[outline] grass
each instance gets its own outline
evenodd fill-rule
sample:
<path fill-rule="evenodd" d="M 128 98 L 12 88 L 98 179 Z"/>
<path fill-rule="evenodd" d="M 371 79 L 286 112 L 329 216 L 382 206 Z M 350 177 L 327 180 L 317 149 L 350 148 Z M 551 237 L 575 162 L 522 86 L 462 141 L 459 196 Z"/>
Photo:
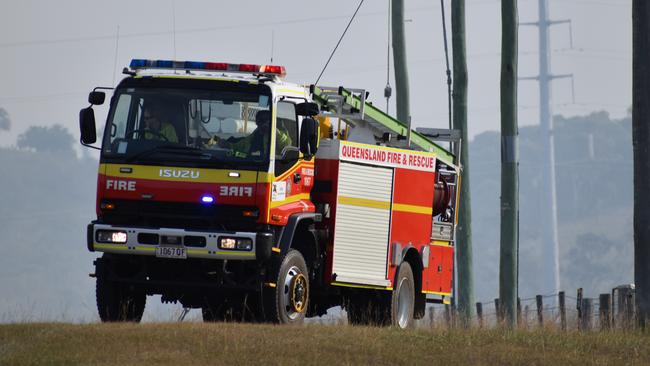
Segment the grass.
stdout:
<path fill-rule="evenodd" d="M 637 332 L 575 332 L 563 333 L 549 329 L 533 331 L 481 330 L 415 330 L 403 331 L 387 328 L 312 325 L 297 327 L 266 325 L 223 323 L 192 323 L 123 324 L 92 324 L 78 325 L 58 323 L 29 323 L 0 325 L 0 365 L 217 365 L 221 364 L 304 365 L 318 364 L 329 365 L 393 365 L 397 364 L 494 365 L 650 365 L 650 335 Z"/>

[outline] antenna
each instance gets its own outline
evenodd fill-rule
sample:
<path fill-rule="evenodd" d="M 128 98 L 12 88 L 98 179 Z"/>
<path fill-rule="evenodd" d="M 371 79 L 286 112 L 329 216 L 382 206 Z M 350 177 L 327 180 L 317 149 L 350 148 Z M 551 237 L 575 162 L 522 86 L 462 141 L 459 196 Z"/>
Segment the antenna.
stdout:
<path fill-rule="evenodd" d="M 113 76 L 113 81 L 111 85 L 113 85 L 115 84 L 116 74 L 117 62 L 118 58 L 119 40 L 120 28 L 118 24 L 117 27 L 116 36 L 115 55 L 114 59 Z"/>
<path fill-rule="evenodd" d="M 176 29 L 175 10 L 175 1 L 173 0 L 171 2 L 172 6 L 173 34 L 173 51 L 174 55 L 173 60 L 176 60 L 176 55 L 177 57 L 176 50 Z"/>
<path fill-rule="evenodd" d="M 272 30 L 271 39 L 271 52 L 270 63 L 273 64 L 274 45 L 274 30 Z"/>

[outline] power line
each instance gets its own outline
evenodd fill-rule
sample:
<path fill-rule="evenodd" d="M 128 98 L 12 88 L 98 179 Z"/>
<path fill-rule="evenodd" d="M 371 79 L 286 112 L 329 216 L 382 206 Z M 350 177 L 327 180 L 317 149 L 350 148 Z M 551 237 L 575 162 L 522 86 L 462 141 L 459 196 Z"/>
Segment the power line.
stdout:
<path fill-rule="evenodd" d="M 365 0 L 361 0 L 359 4 L 354 13 L 350 19 L 346 27 L 340 37 L 336 45 L 330 55 L 326 63 L 320 73 L 314 84 L 317 85 L 319 81 L 326 69 L 344 37 L 362 5 L 364 1 Z"/>
<path fill-rule="evenodd" d="M 285 25 L 301 24 L 345 19 L 349 16 L 327 16 L 325 17 L 317 17 L 264 22 L 259 22 L 230 25 L 192 28 L 181 30 L 177 30 L 175 34 L 186 34 L 225 30 L 246 29 L 261 28 Z M 109 40 L 115 40 L 115 34 L 100 35 L 80 37 L 74 37 L 10 42 L 0 43 L 0 48 L 7 48 L 29 46 L 33 46 L 68 43 Z M 139 32 L 119 34 L 121 39 L 158 36 L 163 36 L 172 34 L 174 30 L 167 30 L 163 31 Z M 407 9 L 411 12 L 430 11 L 436 9 L 430 6 Z M 383 16 L 384 12 L 370 12 L 358 14 L 358 17 Z"/>

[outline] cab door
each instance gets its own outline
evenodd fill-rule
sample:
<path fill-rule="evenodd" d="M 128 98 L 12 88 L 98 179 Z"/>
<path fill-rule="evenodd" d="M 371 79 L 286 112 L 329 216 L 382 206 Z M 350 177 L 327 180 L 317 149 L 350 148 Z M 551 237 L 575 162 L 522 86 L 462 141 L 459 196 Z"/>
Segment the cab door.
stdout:
<path fill-rule="evenodd" d="M 283 100 L 277 102 L 275 110 L 275 121 L 273 154 L 274 162 L 274 176 L 271 189 L 270 216 L 272 224 L 284 225 L 291 214 L 298 212 L 315 212 L 315 207 L 311 202 L 309 193 L 313 185 L 314 165 L 313 160 L 307 161 L 301 159 L 290 161 L 283 161 L 283 153 L 292 149 L 299 151 L 298 117 L 296 113 L 295 104 L 289 101 Z"/>

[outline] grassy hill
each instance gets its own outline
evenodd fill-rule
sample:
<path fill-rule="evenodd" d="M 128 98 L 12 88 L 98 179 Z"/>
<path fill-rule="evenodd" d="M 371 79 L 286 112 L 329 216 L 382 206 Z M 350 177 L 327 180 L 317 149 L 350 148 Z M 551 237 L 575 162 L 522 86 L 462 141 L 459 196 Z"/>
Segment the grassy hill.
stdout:
<path fill-rule="evenodd" d="M 0 365 L 208 365 L 229 364 L 298 365 L 357 365 L 361 364 L 384 365 L 406 364 L 481 365 L 606 365 L 611 364 L 644 365 L 650 364 L 650 334 L 614 332 L 572 333 L 565 334 L 552 330 L 510 332 L 503 330 L 417 330 L 403 331 L 387 328 L 313 325 L 298 327 L 225 323 L 93 324 L 80 325 L 49 323 L 0 324 Z"/>

